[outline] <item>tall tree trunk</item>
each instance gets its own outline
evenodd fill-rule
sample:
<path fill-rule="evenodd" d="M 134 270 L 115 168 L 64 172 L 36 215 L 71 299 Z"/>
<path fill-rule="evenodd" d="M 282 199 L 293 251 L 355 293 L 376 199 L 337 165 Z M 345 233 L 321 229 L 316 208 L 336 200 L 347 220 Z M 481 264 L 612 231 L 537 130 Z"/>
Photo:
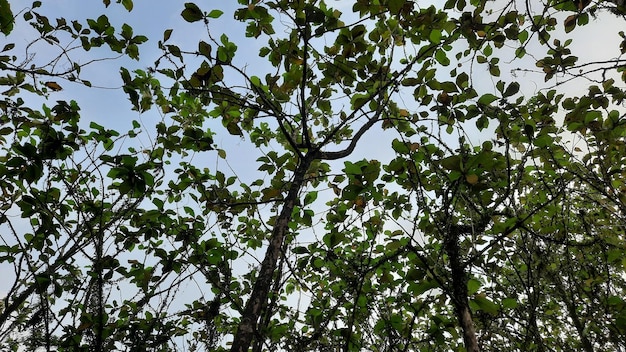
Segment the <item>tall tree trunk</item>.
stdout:
<path fill-rule="evenodd" d="M 291 219 L 292 212 L 298 200 L 299 193 L 304 184 L 306 173 L 314 159 L 312 156 L 308 155 L 300 160 L 299 164 L 294 173 L 293 179 L 286 197 L 283 202 L 283 206 L 272 231 L 272 235 L 251 294 L 249 299 L 246 304 L 236 333 L 231 348 L 231 352 L 247 352 L 254 338 L 258 331 L 257 323 L 262 312 L 262 308 L 266 305 L 273 278 L 281 252 L 285 237 L 289 230 L 288 224 Z"/>
<path fill-rule="evenodd" d="M 445 236 L 444 245 L 444 249 L 448 257 L 452 280 L 452 299 L 455 309 L 456 316 L 463 333 L 464 344 L 467 352 L 480 352 L 475 329 L 468 300 L 467 277 L 465 270 L 462 264 L 459 241 L 460 236 L 463 232 L 461 226 L 457 225 L 451 225 L 448 232 Z"/>

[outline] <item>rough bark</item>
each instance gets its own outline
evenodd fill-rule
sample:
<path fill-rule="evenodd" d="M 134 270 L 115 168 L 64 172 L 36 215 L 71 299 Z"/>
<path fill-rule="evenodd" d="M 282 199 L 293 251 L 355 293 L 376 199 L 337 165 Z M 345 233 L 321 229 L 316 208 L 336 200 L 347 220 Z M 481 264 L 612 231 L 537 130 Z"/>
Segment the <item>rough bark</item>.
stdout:
<path fill-rule="evenodd" d="M 444 249 L 448 257 L 451 271 L 452 285 L 452 299 L 457 317 L 458 322 L 462 330 L 465 347 L 467 352 L 479 352 L 480 350 L 468 300 L 467 277 L 461 258 L 459 241 L 460 235 L 464 232 L 460 226 L 452 224 L 444 242 Z"/>
<path fill-rule="evenodd" d="M 251 294 L 244 308 L 240 322 L 231 347 L 231 352 L 247 352 L 253 340 L 258 332 L 258 328 L 257 324 L 263 308 L 266 304 L 278 261 L 281 255 L 281 249 L 289 229 L 288 225 L 290 220 L 293 209 L 297 202 L 299 193 L 303 186 L 305 181 L 305 175 L 314 158 L 306 155 L 300 162 L 294 173 L 293 179 L 279 215 L 272 231 L 272 235 Z"/>

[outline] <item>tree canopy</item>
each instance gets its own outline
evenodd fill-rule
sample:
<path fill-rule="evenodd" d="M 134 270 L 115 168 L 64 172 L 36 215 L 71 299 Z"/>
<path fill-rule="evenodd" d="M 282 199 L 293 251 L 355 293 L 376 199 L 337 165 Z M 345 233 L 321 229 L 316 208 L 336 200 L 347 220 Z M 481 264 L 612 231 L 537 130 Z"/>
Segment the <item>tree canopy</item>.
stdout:
<path fill-rule="evenodd" d="M 0 56 L 0 297 L 0 349 L 27 351 L 529 351 L 626 351 L 626 111 L 623 106 L 626 95 L 626 6 L 623 0 L 464 1 L 358 0 L 250 0 L 177 3 L 176 27 L 152 20 L 147 33 L 139 33 L 150 13 L 132 0 L 102 1 L 100 14 L 93 18 L 56 17 L 53 1 L 0 1 L 0 29 L 5 43 Z M 110 106 L 106 121 L 93 119 L 89 105 L 111 89 L 125 96 Z"/>

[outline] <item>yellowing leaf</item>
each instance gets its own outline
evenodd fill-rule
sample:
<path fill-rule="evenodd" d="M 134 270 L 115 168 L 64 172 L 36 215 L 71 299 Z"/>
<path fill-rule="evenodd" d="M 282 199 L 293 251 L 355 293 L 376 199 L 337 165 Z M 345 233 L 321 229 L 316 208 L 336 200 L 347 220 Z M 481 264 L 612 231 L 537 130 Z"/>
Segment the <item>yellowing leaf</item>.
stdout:
<path fill-rule="evenodd" d="M 447 105 L 452 101 L 452 97 L 451 97 L 445 92 L 441 92 L 437 97 L 437 101 L 442 104 Z"/>
<path fill-rule="evenodd" d="M 48 81 L 43 84 L 48 88 L 54 91 L 59 91 L 63 89 L 60 85 L 55 82 Z"/>
<path fill-rule="evenodd" d="M 362 208 L 364 207 L 366 203 L 364 198 L 360 196 L 356 198 L 354 202 L 357 208 Z"/>
<path fill-rule="evenodd" d="M 466 175 L 466 180 L 469 184 L 474 185 L 478 182 L 478 176 L 475 174 L 468 174 L 470 175 Z"/>
<path fill-rule="evenodd" d="M 262 200 L 265 201 L 272 199 L 276 197 L 280 194 L 280 190 L 279 189 L 271 188 L 267 188 L 262 190 L 263 196 L 262 195 Z"/>
<path fill-rule="evenodd" d="M 565 32 L 568 33 L 572 31 L 576 26 L 577 16 L 577 14 L 576 14 L 568 16 L 565 20 L 564 23 Z"/>

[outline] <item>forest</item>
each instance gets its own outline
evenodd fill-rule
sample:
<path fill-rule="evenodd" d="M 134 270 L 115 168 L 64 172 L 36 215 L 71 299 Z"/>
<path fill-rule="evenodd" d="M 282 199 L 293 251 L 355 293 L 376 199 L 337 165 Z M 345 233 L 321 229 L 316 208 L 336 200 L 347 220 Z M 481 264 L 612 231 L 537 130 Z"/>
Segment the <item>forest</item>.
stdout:
<path fill-rule="evenodd" d="M 0 0 L 0 351 L 369 351 L 373 352 L 410 351 L 626 351 L 626 3 L 622 0 L 357 0 L 94 1 Z"/>

